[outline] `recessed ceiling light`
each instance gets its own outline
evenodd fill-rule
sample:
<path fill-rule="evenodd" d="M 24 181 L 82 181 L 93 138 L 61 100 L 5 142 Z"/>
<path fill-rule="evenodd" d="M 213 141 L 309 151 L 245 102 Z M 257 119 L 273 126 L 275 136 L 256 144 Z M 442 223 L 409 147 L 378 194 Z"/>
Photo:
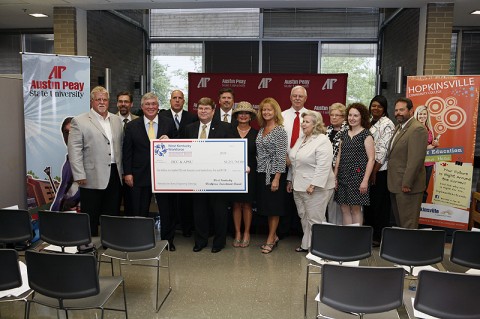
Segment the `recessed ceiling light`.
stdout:
<path fill-rule="evenodd" d="M 472 12 L 470 13 L 472 14 L 480 14 L 480 10 L 476 10 Z"/>
<path fill-rule="evenodd" d="M 41 13 L 32 13 L 28 15 L 38 18 L 44 18 L 49 16 Z"/>

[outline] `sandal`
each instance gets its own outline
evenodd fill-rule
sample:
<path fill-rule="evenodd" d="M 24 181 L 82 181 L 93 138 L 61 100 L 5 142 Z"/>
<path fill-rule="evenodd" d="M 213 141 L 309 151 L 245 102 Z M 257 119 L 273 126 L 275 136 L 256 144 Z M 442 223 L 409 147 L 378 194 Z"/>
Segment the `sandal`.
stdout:
<path fill-rule="evenodd" d="M 260 251 L 264 254 L 268 254 L 271 253 L 276 246 L 276 244 L 265 244 L 264 246 L 263 244 L 262 251 Z"/>
<path fill-rule="evenodd" d="M 234 239 L 234 240 L 232 244 L 233 247 L 237 248 L 242 247 L 242 240 Z"/>
<path fill-rule="evenodd" d="M 295 251 L 298 252 L 308 252 L 308 249 L 303 249 L 302 247 L 299 247 L 295 248 Z"/>
<path fill-rule="evenodd" d="M 240 247 L 245 248 L 249 246 L 249 242 L 251 241 L 248 240 L 242 240 Z"/>
<path fill-rule="evenodd" d="M 280 240 L 278 236 L 277 236 L 274 241 L 274 243 L 270 244 L 266 243 L 268 244 L 264 244 L 260 246 L 262 250 L 263 249 L 265 249 L 263 248 L 267 245 L 271 245 L 278 246 L 279 240 Z"/>

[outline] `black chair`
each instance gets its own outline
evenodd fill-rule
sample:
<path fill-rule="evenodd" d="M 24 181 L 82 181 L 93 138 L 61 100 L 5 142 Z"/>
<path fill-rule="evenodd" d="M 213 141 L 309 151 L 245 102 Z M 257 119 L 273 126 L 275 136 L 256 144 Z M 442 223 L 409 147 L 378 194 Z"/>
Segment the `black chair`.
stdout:
<path fill-rule="evenodd" d="M 462 266 L 476 269 L 480 269 L 480 232 L 476 231 L 462 231 L 458 230 L 453 233 L 452 241 L 452 245 L 450 257 L 450 261 L 454 263 Z"/>
<path fill-rule="evenodd" d="M 12 249 L 0 249 L 0 263 L 1 267 L 0 276 L 0 291 L 3 292 L 13 289 L 21 287 L 23 283 L 22 280 L 18 258 L 18 255 L 16 251 Z M 28 310 L 28 303 L 27 299 L 31 294 L 33 290 L 29 289 L 22 293 L 17 296 L 6 296 L 0 299 L 0 303 L 9 302 L 15 302 L 20 301 L 25 303 L 24 318 L 27 316 Z"/>
<path fill-rule="evenodd" d="M 114 259 L 119 261 L 120 274 L 122 270 L 122 261 L 132 265 L 153 267 L 157 267 L 156 280 L 156 302 L 155 306 L 157 313 L 168 297 L 172 289 L 170 279 L 168 241 L 156 241 L 154 225 L 154 219 L 141 217 L 125 217 L 100 215 L 101 235 L 101 242 L 103 247 L 107 248 L 100 256 L 100 266 L 102 262 L 102 256 L 110 259 L 112 275 L 114 274 L 113 263 Z M 160 271 L 161 268 L 167 269 L 168 277 L 168 286 L 167 293 L 159 305 Z M 161 262 L 161 256 L 164 252 L 168 258 L 165 266 Z M 153 262 L 154 264 L 146 264 L 141 262 Z"/>
<path fill-rule="evenodd" d="M 388 227 L 383 229 L 380 250 L 380 257 L 393 263 L 409 267 L 408 276 L 412 279 L 417 279 L 413 272 L 414 267 L 432 265 L 443 261 L 445 240 L 445 230 L 432 230 L 410 229 Z"/>
<path fill-rule="evenodd" d="M 320 293 L 320 302 L 328 306 L 340 311 L 356 315 L 362 318 L 366 314 L 386 312 L 400 307 L 403 303 L 403 293 L 405 272 L 402 268 L 394 267 L 352 267 L 327 264 L 323 266 Z M 318 312 L 317 318 L 328 318 L 319 311 Z"/>
<path fill-rule="evenodd" d="M 9 245 L 14 245 L 20 243 L 25 243 L 28 247 L 33 237 L 33 232 L 30 213 L 26 210 L 8 209 L 0 209 L 0 244 Z"/>
<path fill-rule="evenodd" d="M 419 274 L 418 279 L 418 284 L 414 304 L 414 308 L 426 314 L 440 318 L 459 319 L 469 319 L 480 318 L 480 308 L 478 305 L 478 299 L 480 288 L 480 276 L 475 275 L 441 272 L 421 270 Z"/>
<path fill-rule="evenodd" d="M 47 243 L 61 247 L 61 251 L 65 253 L 65 247 L 76 247 L 84 245 L 87 246 L 91 244 L 91 239 L 89 215 L 84 213 L 66 212 L 38 211 L 39 221 L 40 238 Z"/>
<path fill-rule="evenodd" d="M 67 319 L 69 310 L 101 309 L 101 318 L 104 318 L 104 310 L 118 311 L 125 312 L 125 318 L 128 318 L 124 281 L 122 277 L 98 277 L 96 257 L 90 254 L 76 254 L 48 253 L 32 251 L 26 251 L 26 259 L 29 285 L 34 291 L 33 297 L 29 302 L 64 311 Z M 105 307 L 109 299 L 121 284 L 123 288 L 123 299 L 124 309 Z M 29 316 L 30 308 L 27 314 L 27 319 Z"/>
<path fill-rule="evenodd" d="M 307 307 L 309 279 L 309 274 L 320 274 L 320 272 L 311 272 L 309 267 L 314 267 L 321 268 L 323 262 L 327 262 L 333 261 L 341 264 L 345 262 L 357 261 L 371 257 L 372 251 L 372 244 L 373 228 L 369 226 L 346 226 L 326 224 L 314 224 L 312 227 L 312 232 L 310 252 L 313 256 L 321 259 L 321 261 L 314 259 L 308 255 L 309 261 L 307 265 L 305 294 L 304 299 L 304 316 L 307 317 Z"/>

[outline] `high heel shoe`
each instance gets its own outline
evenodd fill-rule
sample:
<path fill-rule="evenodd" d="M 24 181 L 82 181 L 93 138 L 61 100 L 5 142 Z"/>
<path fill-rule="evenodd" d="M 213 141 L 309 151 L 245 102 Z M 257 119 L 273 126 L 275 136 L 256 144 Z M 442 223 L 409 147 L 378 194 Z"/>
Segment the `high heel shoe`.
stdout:
<path fill-rule="evenodd" d="M 242 247 L 242 246 L 243 241 L 242 240 L 234 239 L 233 243 L 232 244 L 233 247 L 237 248 Z"/>
<path fill-rule="evenodd" d="M 274 244 L 267 244 L 263 245 L 261 252 L 264 254 L 268 254 L 272 252 L 276 246 L 275 242 Z"/>
<path fill-rule="evenodd" d="M 278 246 L 279 240 L 278 236 L 277 236 L 274 241 L 274 242 L 269 244 L 269 243 L 264 244 L 260 246 L 262 250 L 266 248 L 265 247 L 270 245 L 272 248 L 272 246 L 274 247 Z"/>

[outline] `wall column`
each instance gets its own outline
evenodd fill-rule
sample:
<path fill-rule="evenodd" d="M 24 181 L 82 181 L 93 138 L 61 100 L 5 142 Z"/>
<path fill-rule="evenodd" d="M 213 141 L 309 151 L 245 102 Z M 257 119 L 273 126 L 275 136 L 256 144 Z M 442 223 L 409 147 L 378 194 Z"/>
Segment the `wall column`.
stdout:
<path fill-rule="evenodd" d="M 76 41 L 77 33 L 76 10 L 74 7 L 54 7 L 54 12 L 53 16 L 54 24 L 54 48 L 55 54 L 66 55 L 77 55 L 77 39 Z"/>
<path fill-rule="evenodd" d="M 429 3 L 427 6 L 427 22 L 426 33 L 425 50 L 424 75 L 449 75 L 451 55 L 450 57 L 452 33 L 454 7 L 454 3 Z"/>

